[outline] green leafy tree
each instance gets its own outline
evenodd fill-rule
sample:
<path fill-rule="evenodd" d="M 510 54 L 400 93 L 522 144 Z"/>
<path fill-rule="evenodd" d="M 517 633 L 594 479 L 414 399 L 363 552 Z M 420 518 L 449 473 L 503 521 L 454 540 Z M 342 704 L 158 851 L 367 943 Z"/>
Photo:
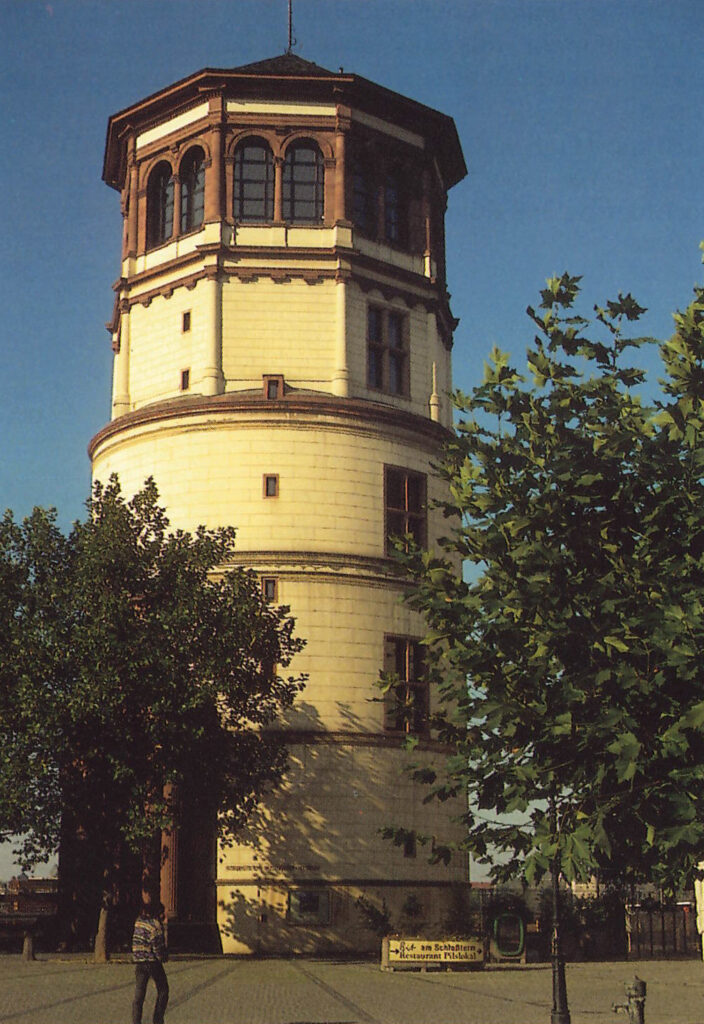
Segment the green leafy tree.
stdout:
<path fill-rule="evenodd" d="M 704 634 L 702 613 L 704 533 L 704 391 L 702 291 L 686 312 L 676 317 L 676 336 L 660 347 L 667 375 L 654 408 L 645 408 L 637 394 L 645 373 L 629 363 L 629 352 L 650 340 L 627 337 L 627 327 L 645 311 L 627 294 L 596 309 L 591 323 L 575 312 L 580 279 L 565 275 L 548 281 L 538 308 L 527 310 L 536 331 L 522 375 L 498 349 L 493 352 L 481 385 L 457 399 L 461 420 L 438 471 L 450 494 L 443 506 L 450 527 L 437 552 L 398 552 L 414 583 L 408 600 L 429 622 L 428 661 L 441 706 L 434 725 L 454 751 L 444 776 L 417 770 L 437 798 L 468 792 L 466 847 L 501 880 L 521 873 L 530 884 L 552 871 L 555 912 L 559 911 L 558 878 L 583 879 L 605 866 L 623 877 L 648 875 L 673 886 L 688 875 L 704 852 Z M 556 968 L 554 1022 L 568 1021 L 557 917 L 553 946 Z"/>
<path fill-rule="evenodd" d="M 124 848 L 142 855 L 144 890 L 158 890 L 160 834 L 178 821 L 179 806 L 194 804 L 209 811 L 224 839 L 234 835 L 266 786 L 279 780 L 287 758 L 282 741 L 269 726 L 291 705 L 304 680 L 277 674 L 302 647 L 286 608 L 266 604 L 254 574 L 231 566 L 235 540 L 234 529 L 171 531 L 152 479 L 131 501 L 125 500 L 115 477 L 105 486 L 95 484 L 86 520 L 75 524 L 68 538 L 57 529 L 54 513 L 37 510 L 20 525 L 7 512 L 0 533 L 0 620 L 6 639 L 0 660 L 0 828 L 22 836 L 21 857 L 28 868 L 66 844 L 85 848 L 102 876 L 101 912 L 95 956 L 104 958 L 107 918 Z"/>

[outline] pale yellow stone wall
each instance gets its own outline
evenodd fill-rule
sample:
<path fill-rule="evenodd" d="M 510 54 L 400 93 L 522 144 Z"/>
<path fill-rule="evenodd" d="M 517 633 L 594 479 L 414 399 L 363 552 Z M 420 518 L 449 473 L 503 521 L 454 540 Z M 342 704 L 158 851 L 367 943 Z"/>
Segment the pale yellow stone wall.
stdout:
<path fill-rule="evenodd" d="M 429 474 L 431 453 L 409 441 L 409 436 L 387 437 L 353 424 L 298 414 L 295 426 L 278 416 L 258 423 L 256 417 L 198 417 L 157 423 L 122 432 L 99 447 L 94 460 L 94 477 L 104 481 L 117 472 L 125 492 L 132 494 L 152 475 L 175 526 L 193 531 L 200 523 L 208 527 L 235 525 L 240 550 L 334 552 L 373 557 L 384 556 L 383 466 L 389 464 Z M 263 475 L 279 474 L 279 497 L 263 498 Z M 437 480 L 428 476 L 429 498 L 439 496 Z M 434 540 L 432 516 L 430 524 L 430 542 Z"/>
<path fill-rule="evenodd" d="M 241 418 L 189 428 L 186 421 L 176 430 L 158 425 L 124 433 L 97 453 L 93 476 L 104 481 L 117 472 L 125 494 L 132 495 L 153 474 L 173 525 L 193 531 L 201 523 L 209 527 L 233 524 L 237 530 L 237 550 L 257 568 L 265 552 L 265 573 L 279 577 L 279 601 L 293 608 L 299 634 L 307 639 L 307 648 L 297 657 L 294 670 L 310 674 L 306 692 L 287 723 L 292 727 L 381 731 L 384 711 L 374 684 L 383 663 L 383 633 L 421 638 L 424 631 L 420 618 L 401 602 L 398 584 L 383 571 L 383 563 L 358 564 L 358 558 L 383 559 L 385 552 L 384 502 L 384 465 L 389 464 L 428 473 L 429 453 L 394 439 L 311 418 L 306 429 L 279 422 L 262 423 Z M 262 475 L 268 472 L 279 474 L 279 498 L 263 498 Z M 440 496 L 437 480 L 428 476 L 429 499 Z M 287 553 L 302 552 L 295 565 Z M 431 517 L 430 539 L 433 544 L 435 520 Z M 340 665 L 344 666 L 344 684 L 340 678 Z"/>
<path fill-rule="evenodd" d="M 271 277 L 264 276 L 246 283 L 234 278 L 223 286 L 223 370 L 227 390 L 244 390 L 262 386 L 262 374 L 283 374 L 291 386 L 330 393 L 335 361 L 336 302 L 334 281 L 326 281 L 312 285 L 299 278 L 276 284 Z"/>
<path fill-rule="evenodd" d="M 162 138 L 173 132 L 186 127 L 207 116 L 208 112 L 208 101 L 193 107 L 184 113 L 165 119 L 159 124 L 152 128 L 138 134 L 137 139 L 137 150 Z"/>
<path fill-rule="evenodd" d="M 287 920 L 289 886 L 284 884 L 246 883 L 218 886 L 218 922 L 224 953 L 239 955 L 253 954 L 304 955 L 368 954 L 381 959 L 381 936 L 371 928 L 357 901 L 362 897 L 379 911 L 385 908 L 391 923 L 390 932 L 413 936 L 446 938 L 457 933 L 458 926 L 466 925 L 469 900 L 467 888 L 460 883 L 411 883 L 403 884 L 330 885 L 332 919 L 327 926 L 297 925 Z M 414 899 L 421 916 L 408 914 L 409 900 Z"/>
<path fill-rule="evenodd" d="M 317 117 L 324 116 L 335 117 L 337 108 L 335 104 L 323 103 L 303 103 L 292 101 L 279 101 L 248 99 L 228 99 L 226 103 L 227 112 L 235 117 L 239 114 L 245 113 L 249 114 L 260 113 L 268 115 L 277 114 L 300 117 Z"/>
<path fill-rule="evenodd" d="M 440 422 L 449 427 L 452 415 L 448 394 L 451 388 L 449 353 L 440 338 L 434 313 L 428 313 L 422 304 L 387 298 L 376 288 L 364 292 L 354 281 L 346 285 L 345 354 L 339 352 L 337 284 L 330 279 L 311 284 L 297 277 L 278 283 L 270 275 L 264 274 L 248 282 L 233 277 L 222 283 L 222 370 L 226 392 L 260 389 L 263 374 L 283 374 L 289 387 L 326 393 L 334 392 L 333 380 L 346 360 L 350 397 L 362 397 L 428 418 L 435 363 Z M 169 297 L 156 294 L 146 306 L 138 302 L 131 304 L 129 332 L 125 332 L 129 410 L 181 395 L 181 370 L 190 369 L 190 394 L 202 393 L 204 368 L 210 364 L 209 352 L 216 312 L 213 281 L 199 280 L 193 288 L 176 287 Z M 400 312 L 408 322 L 409 394 L 398 396 L 372 390 L 367 385 L 367 311 L 370 304 Z M 191 314 L 191 330 L 184 334 L 181 315 L 188 310 Z"/>
<path fill-rule="evenodd" d="M 198 246 L 209 244 L 218 244 L 221 240 L 221 224 L 213 222 L 204 224 L 200 229 L 178 236 L 164 244 L 123 262 L 123 272 L 125 276 L 148 271 L 156 271 L 165 264 L 180 257 L 188 256 L 196 252 Z M 153 281 L 149 283 L 153 286 Z"/>
<path fill-rule="evenodd" d="M 393 465 L 428 474 L 429 500 L 440 495 L 429 465 L 439 454 L 435 441 L 400 418 L 390 425 L 379 419 L 379 404 L 427 419 L 431 412 L 450 426 L 451 364 L 427 299 L 436 295 L 431 258 L 359 237 L 348 223 L 333 224 L 329 209 L 325 226 L 212 223 L 149 251 L 123 259 L 122 324 L 113 391 L 113 416 L 140 409 L 188 396 L 260 391 L 264 374 L 281 374 L 298 400 L 308 392 L 369 400 L 369 415 L 364 421 L 277 402 L 250 412 L 228 410 L 178 415 L 125 428 L 97 445 L 93 477 L 104 481 L 115 472 L 128 496 L 153 475 L 174 528 L 236 526 L 239 562 L 278 579 L 278 601 L 290 606 L 306 644 L 289 671 L 308 674 L 308 685 L 282 724 L 294 739 L 289 770 L 280 790 L 268 796 L 237 847 L 218 851 L 218 916 L 225 952 L 314 952 L 373 949 L 379 942 L 354 904 L 359 895 L 388 906 L 394 928 L 403 927 L 404 903 L 416 894 L 426 928 L 440 927 L 452 908 L 452 885 L 467 881 L 465 860 L 458 856 L 449 869 L 429 866 L 422 850 L 413 859 L 380 838 L 377 830 L 391 823 L 451 838 L 450 818 L 463 812 L 462 802 L 423 805 L 423 791 L 405 774 L 406 758 L 383 731 L 383 701 L 375 683 L 383 663 L 384 635 L 423 637 L 423 623 L 401 600 L 401 590 L 385 559 L 384 465 Z M 367 310 L 370 302 L 402 312 L 408 323 L 409 395 L 395 396 L 370 390 L 367 384 Z M 283 129 L 336 124 L 337 104 L 229 98 L 226 107 L 229 121 L 259 112 L 282 119 Z M 138 158 L 181 137 L 192 137 L 205 124 L 210 104 L 203 102 L 143 129 L 136 140 Z M 293 926 L 286 917 L 289 886 L 328 883 L 333 899 L 329 926 Z M 416 133 L 360 110 L 351 112 L 353 121 L 422 152 L 426 141 Z M 279 476 L 279 497 L 263 498 L 263 474 Z M 429 544 L 447 524 L 430 515 Z M 417 756 L 428 763 L 440 756 L 423 749 Z M 190 332 L 182 331 L 183 312 L 190 312 Z M 182 371 L 190 373 L 188 392 L 182 391 Z M 328 734 L 325 742 L 312 742 L 309 733 Z M 204 270 L 211 278 L 192 283 Z"/>
<path fill-rule="evenodd" d="M 391 824 L 450 839 L 460 839 L 461 828 L 447 819 L 462 814 L 462 802 L 446 805 L 421 803 L 426 790 L 411 779 L 407 771 L 410 758 L 397 749 L 380 746 L 355 746 L 344 743 L 294 745 L 290 751 L 289 771 L 283 784 L 254 815 L 238 846 L 220 849 L 218 859 L 218 920 L 225 953 L 256 951 L 260 942 L 267 948 L 303 952 L 318 947 L 365 949 L 377 941 L 354 902 L 362 894 L 380 906 L 385 899 L 391 918 L 392 931 L 405 926 L 402 906 L 412 892 L 422 906 L 424 930 L 443 927 L 451 911 L 452 885 L 467 881 L 465 856 L 455 854 L 449 866 L 429 864 L 430 847 L 418 845 L 415 857 L 405 857 L 403 849 L 382 838 L 380 830 Z M 286 920 L 289 888 L 311 888 L 323 881 L 333 888 L 332 919 L 326 926 L 297 926 Z M 413 758 L 429 766 L 437 763 L 440 755 L 420 751 Z"/>
<path fill-rule="evenodd" d="M 363 582 L 351 574 L 345 577 L 313 571 L 304 576 L 283 570 L 278 573 L 278 602 L 291 606 L 296 619 L 296 632 L 306 639 L 306 648 L 295 658 L 294 669 L 308 675 L 306 689 L 286 716 L 284 724 L 286 728 L 379 733 L 383 732 L 384 710 L 382 695 L 376 684 L 383 664 L 385 634 L 422 638 L 425 631 L 420 617 L 400 601 L 401 593 L 389 578 Z"/>
<path fill-rule="evenodd" d="M 426 908 L 427 921 L 438 928 L 451 909 L 451 884 L 467 881 L 465 861 L 459 856 L 450 868 L 429 865 L 422 848 L 413 859 L 380 837 L 377 830 L 391 823 L 448 839 L 460 835 L 447 819 L 462 814 L 462 802 L 423 805 L 425 791 L 407 775 L 408 758 L 399 747 L 385 744 L 382 695 L 375 684 L 382 666 L 384 635 L 423 637 L 421 619 L 402 602 L 399 586 L 384 570 L 383 466 L 388 463 L 428 473 L 431 453 L 410 435 L 371 424 L 356 427 L 333 417 L 299 413 L 294 424 L 278 419 L 265 407 L 257 414 L 180 420 L 126 430 L 97 450 L 94 475 L 102 479 L 117 471 L 127 495 L 139 488 L 147 475 L 153 472 L 173 524 L 189 529 L 230 523 L 238 527 L 238 547 L 243 561 L 278 577 L 278 601 L 290 606 L 306 646 L 287 671 L 309 674 L 307 686 L 281 724 L 290 731 L 336 733 L 334 742 L 295 744 L 283 786 L 266 800 L 235 848 L 220 848 L 218 860 L 218 920 L 225 952 L 356 950 L 372 948 L 377 940 L 354 903 L 358 895 L 385 901 L 395 920 L 400 921 L 404 902 L 413 893 Z M 325 927 L 293 925 L 285 919 L 289 887 L 311 882 L 333 884 L 333 920 Z M 262 472 L 279 472 L 280 497 L 269 500 L 262 497 Z M 442 755 L 421 751 L 420 759 L 437 762 Z M 439 496 L 435 479 L 429 475 L 430 497 Z"/>
<path fill-rule="evenodd" d="M 190 369 L 191 393 L 196 393 L 205 362 L 209 331 L 212 320 L 212 299 L 210 282 L 200 280 L 192 290 L 178 288 L 170 298 L 155 296 L 147 307 L 140 304 L 133 305 L 130 311 L 129 391 L 131 409 L 137 409 L 147 404 L 172 398 L 181 394 L 181 370 Z M 186 310 L 191 312 L 191 328 L 187 333 L 182 330 L 183 314 Z"/>

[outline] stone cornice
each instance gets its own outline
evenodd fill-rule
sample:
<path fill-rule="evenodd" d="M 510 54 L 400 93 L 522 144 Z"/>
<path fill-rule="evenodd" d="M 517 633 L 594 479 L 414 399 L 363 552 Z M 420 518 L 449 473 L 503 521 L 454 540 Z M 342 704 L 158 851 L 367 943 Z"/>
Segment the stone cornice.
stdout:
<path fill-rule="evenodd" d="M 326 394 L 310 392 L 291 392 L 277 401 L 266 400 L 260 393 L 244 392 L 229 392 L 218 396 L 186 396 L 148 405 L 118 417 L 101 429 L 89 442 L 88 451 L 91 460 L 101 445 L 125 432 L 142 427 L 187 419 L 195 420 L 208 417 L 256 418 L 273 426 L 303 426 L 303 418 L 314 420 L 324 417 L 334 420 L 338 428 L 345 425 L 373 431 L 387 431 L 397 436 L 399 431 L 407 432 L 416 444 L 422 441 L 432 450 L 437 450 L 442 443 L 453 436 L 452 432 L 438 423 L 419 415 L 362 399 L 340 398 Z"/>
<path fill-rule="evenodd" d="M 215 886 L 231 888 L 235 886 L 280 887 L 284 890 L 294 878 L 296 887 L 307 886 L 345 886 L 368 889 L 416 889 L 425 888 L 446 890 L 451 887 L 464 886 L 470 891 L 472 883 L 463 878 L 458 879 L 446 868 L 447 876 L 441 880 L 419 879 L 414 877 L 390 879 L 383 877 L 350 877 L 329 874 L 321 868 L 313 868 L 309 865 L 295 865 L 288 867 L 255 870 L 252 865 L 228 865 L 224 867 L 224 873 L 231 872 L 229 877 L 217 877 L 214 882 Z M 309 873 L 302 874 L 300 868 L 306 869 Z"/>
<path fill-rule="evenodd" d="M 392 748 L 397 749 L 404 746 L 407 737 L 402 733 L 387 733 L 316 730 L 299 730 L 282 728 L 278 730 L 268 730 L 271 734 L 283 737 L 288 745 L 348 746 L 374 748 Z M 452 753 L 454 747 L 428 737 L 420 737 L 414 750 L 446 754 Z"/>
<path fill-rule="evenodd" d="M 262 573 L 272 573 L 289 580 L 304 580 L 314 576 L 325 581 L 355 585 L 362 583 L 386 587 L 395 586 L 402 592 L 410 585 L 401 578 L 399 570 L 392 558 L 380 558 L 344 552 L 272 550 L 253 550 L 238 550 L 222 568 L 245 568 Z"/>
<path fill-rule="evenodd" d="M 365 291 L 376 289 L 388 300 L 398 296 L 410 307 L 420 305 L 438 314 L 444 327 L 443 338 L 446 344 L 451 345 L 451 332 L 456 324 L 449 309 L 446 296 L 441 295 L 438 284 L 422 275 L 342 247 L 319 248 L 315 247 L 230 247 L 216 244 L 199 246 L 192 252 L 119 280 L 122 296 L 131 306 L 138 304 L 147 306 L 158 296 L 170 297 L 180 287 L 191 289 L 200 281 L 213 275 L 216 264 L 227 277 L 249 282 L 265 277 L 279 282 L 295 279 L 303 280 L 312 285 L 328 280 L 338 280 L 340 275 L 353 280 Z M 313 268 L 298 265 L 302 261 L 328 263 L 327 267 Z M 241 265 L 242 260 L 258 260 L 257 264 Z M 162 279 L 158 285 L 148 288 L 149 281 Z M 216 261 L 203 268 L 203 258 Z M 162 280 L 167 273 L 174 276 L 168 281 Z M 274 259 L 280 265 L 272 266 Z"/>

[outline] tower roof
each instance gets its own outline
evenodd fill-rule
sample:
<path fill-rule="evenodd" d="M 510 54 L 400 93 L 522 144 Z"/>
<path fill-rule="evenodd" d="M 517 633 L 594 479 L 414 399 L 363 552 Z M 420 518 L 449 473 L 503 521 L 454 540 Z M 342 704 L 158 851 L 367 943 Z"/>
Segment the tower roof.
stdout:
<path fill-rule="evenodd" d="M 357 75 L 330 71 L 291 52 L 279 56 L 229 69 L 205 68 L 186 77 L 111 116 L 108 123 L 103 173 L 105 182 L 118 190 L 122 187 L 126 170 L 126 153 L 127 139 L 131 132 L 141 132 L 157 124 L 166 117 L 176 114 L 214 94 L 245 99 L 259 99 L 332 102 L 360 110 L 425 136 L 438 162 L 447 188 L 462 180 L 467 171 L 455 125 L 451 117 Z"/>
<path fill-rule="evenodd" d="M 295 54 L 288 52 L 279 56 L 252 63 L 235 68 L 233 72 L 251 75 L 302 76 L 332 77 L 334 73 L 323 68 L 313 62 L 306 60 Z"/>

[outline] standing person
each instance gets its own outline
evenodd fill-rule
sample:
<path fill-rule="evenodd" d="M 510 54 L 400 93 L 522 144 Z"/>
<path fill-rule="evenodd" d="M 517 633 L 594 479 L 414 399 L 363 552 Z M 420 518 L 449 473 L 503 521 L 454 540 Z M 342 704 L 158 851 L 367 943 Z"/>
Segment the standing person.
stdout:
<path fill-rule="evenodd" d="M 157 992 L 153 1018 L 154 1024 L 164 1024 L 164 1016 L 169 996 L 169 987 L 163 964 L 168 958 L 165 943 L 163 923 L 164 906 L 160 903 L 155 905 L 143 901 L 140 912 L 135 922 L 132 943 L 132 950 L 135 963 L 135 992 L 132 1013 L 132 1024 L 142 1024 L 142 1013 L 149 977 L 154 980 Z"/>

